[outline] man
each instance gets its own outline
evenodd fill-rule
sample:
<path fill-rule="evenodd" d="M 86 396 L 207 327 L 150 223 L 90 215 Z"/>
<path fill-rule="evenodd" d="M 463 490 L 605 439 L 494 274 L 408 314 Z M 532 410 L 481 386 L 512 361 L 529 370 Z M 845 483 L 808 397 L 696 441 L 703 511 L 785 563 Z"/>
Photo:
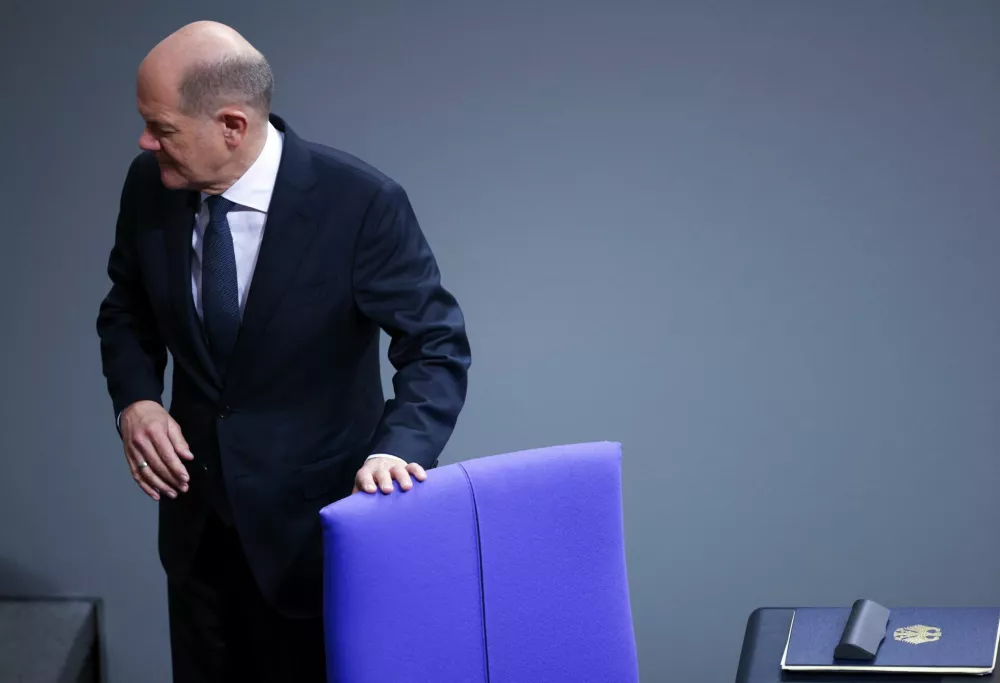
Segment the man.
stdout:
<path fill-rule="evenodd" d="M 209 21 L 186 26 L 156 46 L 139 66 L 136 103 L 146 125 L 124 185 L 108 271 L 112 285 L 96 319 L 104 370 L 130 472 L 141 489 L 159 504 L 159 552 L 167 577 L 173 669 L 176 681 L 325 681 L 321 609 L 322 547 L 317 514 L 322 507 L 353 492 L 405 491 L 426 478 L 451 434 L 465 400 L 470 351 L 460 308 L 441 284 L 438 267 L 401 186 L 353 156 L 301 140 L 283 120 L 269 113 L 273 79 L 265 58 L 231 28 Z M 379 372 L 379 329 L 391 335 L 389 357 L 396 370 L 394 399 L 384 401 Z M 167 351 L 174 357 L 173 398 L 168 414 L 161 403 Z M 371 591 L 395 591 L 405 601 L 407 586 L 384 585 L 373 575 Z M 386 642 L 386 660 L 372 666 L 393 666 L 391 644 Z"/>

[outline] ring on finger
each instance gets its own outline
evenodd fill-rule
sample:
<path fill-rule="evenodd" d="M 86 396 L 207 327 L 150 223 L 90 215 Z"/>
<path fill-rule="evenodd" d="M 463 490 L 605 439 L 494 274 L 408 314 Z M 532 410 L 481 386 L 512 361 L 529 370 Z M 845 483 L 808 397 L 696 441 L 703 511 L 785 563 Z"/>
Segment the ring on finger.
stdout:
<path fill-rule="evenodd" d="M 141 461 L 138 465 L 138 469 L 143 469 L 147 467 L 148 467 L 148 463 L 145 461 Z"/>

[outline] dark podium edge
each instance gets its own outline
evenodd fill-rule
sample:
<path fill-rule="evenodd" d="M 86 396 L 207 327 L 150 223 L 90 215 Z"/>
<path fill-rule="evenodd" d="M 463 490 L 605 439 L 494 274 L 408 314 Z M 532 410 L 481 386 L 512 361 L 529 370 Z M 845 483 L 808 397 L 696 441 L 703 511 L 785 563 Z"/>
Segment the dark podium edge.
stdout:
<path fill-rule="evenodd" d="M 90 654 L 93 658 L 98 680 L 102 683 L 107 683 L 107 668 L 104 664 L 107 660 L 105 629 L 105 604 L 103 598 L 90 595 L 61 594 L 57 595 L 35 594 L 24 594 L 8 595 L 0 594 L 0 601 L 9 602 L 88 602 L 94 605 L 95 617 L 95 635 L 97 639 L 97 647 L 91 647 Z"/>
<path fill-rule="evenodd" d="M 754 654 L 752 650 L 747 644 L 757 641 L 756 635 L 759 628 L 760 614 L 766 610 L 777 610 L 794 609 L 779 606 L 771 607 L 767 607 L 759 606 L 752 610 L 747 619 L 742 642 L 740 655 L 736 672 L 735 681 L 741 681 L 747 678 Z"/>
<path fill-rule="evenodd" d="M 759 606 L 752 611 L 747 619 L 741 651 L 734 681 L 749 681 L 757 663 L 755 658 L 756 652 L 749 644 L 758 642 L 761 626 L 761 614 L 785 612 L 789 619 L 788 626 L 782 628 L 790 628 L 792 616 L 798 607 L 778 606 Z M 915 680 L 925 683 L 990 683 L 1000 678 L 1000 659 L 994 673 L 985 676 L 958 674 L 953 675 L 884 673 L 864 672 L 866 683 L 910 683 Z M 815 681 L 827 681 L 831 683 L 840 683 L 839 674 L 832 672 L 816 672 L 809 677 Z M 778 681 L 783 679 L 782 672 L 778 671 Z M 783 636 L 787 638 L 787 631 L 783 631 Z"/>

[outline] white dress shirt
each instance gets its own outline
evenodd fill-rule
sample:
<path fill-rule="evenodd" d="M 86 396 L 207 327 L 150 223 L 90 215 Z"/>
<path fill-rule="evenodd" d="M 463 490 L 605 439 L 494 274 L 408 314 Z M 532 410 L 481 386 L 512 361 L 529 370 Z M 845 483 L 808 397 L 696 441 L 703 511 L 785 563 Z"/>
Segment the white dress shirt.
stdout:
<path fill-rule="evenodd" d="M 266 142 L 259 156 L 246 172 L 221 195 L 236 205 L 227 213 L 227 220 L 232 235 L 237 274 L 240 317 L 244 311 L 246 299 L 262 240 L 267 214 L 279 169 L 283 145 L 283 135 L 268 122 Z M 202 192 L 200 209 L 196 217 L 192 238 L 192 293 L 199 318 L 203 316 L 201 289 L 201 263 L 205 233 L 209 220 L 209 211 L 206 199 L 210 196 Z"/>
<path fill-rule="evenodd" d="M 242 317 L 263 237 L 268 211 L 280 164 L 283 147 L 284 135 L 269 122 L 265 144 L 259 156 L 249 168 L 222 196 L 234 203 L 234 207 L 227 213 L 227 220 L 232 236 L 236 263 L 240 316 Z M 203 317 L 201 289 L 202 271 L 201 264 L 205 232 L 209 219 L 209 210 L 205 199 L 209 196 L 203 192 L 201 206 L 196 218 L 192 238 L 192 294 L 199 319 Z M 372 454 L 369 458 L 380 456 L 401 459 L 389 454 Z"/>

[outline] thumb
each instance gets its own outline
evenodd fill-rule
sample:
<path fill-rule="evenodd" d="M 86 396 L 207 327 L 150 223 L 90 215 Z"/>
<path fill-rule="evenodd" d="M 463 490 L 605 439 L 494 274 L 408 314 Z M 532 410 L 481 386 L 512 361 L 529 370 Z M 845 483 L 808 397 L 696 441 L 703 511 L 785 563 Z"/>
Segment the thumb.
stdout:
<path fill-rule="evenodd" d="M 186 459 L 191 460 L 194 456 L 182 434 L 180 427 L 172 418 L 169 418 L 167 428 L 167 434 L 177 454 Z"/>

